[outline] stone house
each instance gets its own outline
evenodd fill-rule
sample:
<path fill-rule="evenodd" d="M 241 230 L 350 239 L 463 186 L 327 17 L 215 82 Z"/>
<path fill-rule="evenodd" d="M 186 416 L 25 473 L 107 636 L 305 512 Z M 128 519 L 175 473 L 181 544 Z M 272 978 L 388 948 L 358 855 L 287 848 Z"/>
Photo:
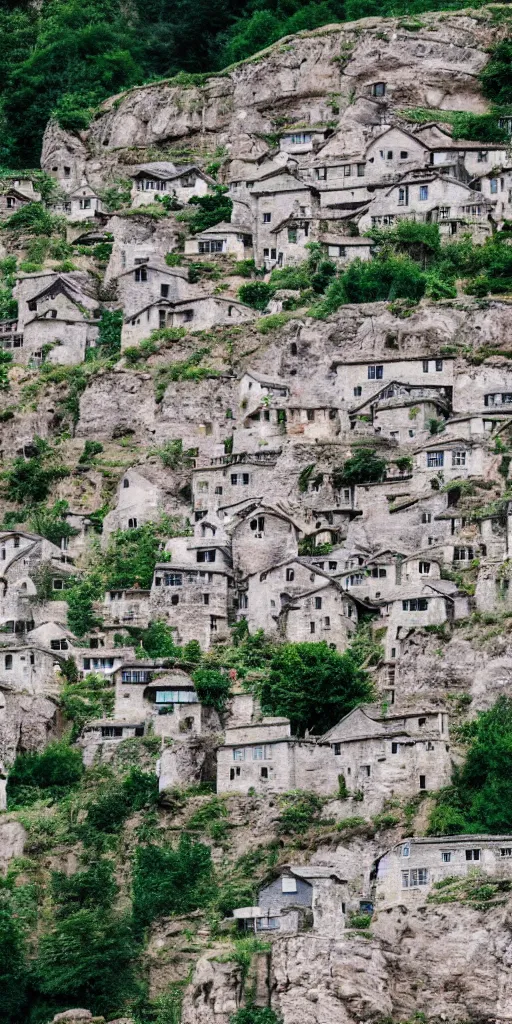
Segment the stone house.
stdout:
<path fill-rule="evenodd" d="M 94 283 L 90 275 L 80 271 L 61 273 L 49 270 L 40 272 L 18 275 L 12 296 L 18 301 L 18 331 L 24 333 L 25 325 L 34 318 L 34 314 L 43 314 L 55 309 L 58 318 L 60 313 L 67 315 L 73 319 L 81 308 L 83 316 L 93 320 L 98 309 L 98 302 L 94 293 Z"/>
<path fill-rule="evenodd" d="M 340 649 L 344 649 L 351 634 L 357 623 L 357 607 L 349 595 L 341 595 L 339 586 L 330 587 L 330 578 L 328 573 L 316 567 L 312 560 L 293 557 L 262 572 L 255 572 L 248 575 L 246 585 L 239 589 L 238 600 L 238 619 L 246 618 L 251 632 L 262 628 L 267 635 L 279 635 L 290 641 L 296 638 L 300 641 L 325 640 L 336 645 Z"/>
<path fill-rule="evenodd" d="M 418 481 L 425 477 L 429 480 L 437 477 L 444 483 L 476 477 L 486 476 L 493 457 L 491 453 L 486 452 L 483 446 L 477 442 L 455 437 L 451 438 L 442 434 L 435 438 L 430 438 L 428 442 L 422 445 L 415 456 L 415 473 Z"/>
<path fill-rule="evenodd" d="M 73 648 L 77 646 L 78 642 L 76 638 L 66 626 L 54 620 L 43 621 L 27 634 L 27 642 L 44 647 L 53 652 L 61 652 L 63 657 L 68 657 L 72 654 Z"/>
<path fill-rule="evenodd" d="M 280 168 L 260 178 L 249 192 L 253 204 L 254 214 L 254 230 L 253 235 L 254 257 L 257 264 L 270 268 L 276 265 L 281 266 L 285 261 L 285 254 L 283 250 L 279 251 L 277 247 L 275 227 L 290 217 L 306 220 L 317 214 L 319 207 L 319 192 L 314 186 L 303 181 L 287 168 Z"/>
<path fill-rule="evenodd" d="M 466 618 L 469 612 L 469 604 L 467 595 L 459 593 L 456 586 L 449 581 L 439 579 L 431 583 L 409 584 L 398 589 L 394 598 L 390 595 L 386 597 L 385 602 L 381 607 L 381 615 L 384 619 L 387 630 L 385 642 L 386 660 L 393 660 L 391 652 L 397 641 L 405 638 L 410 630 L 432 625 L 441 625 L 445 622 Z"/>
<path fill-rule="evenodd" d="M 221 222 L 185 240 L 184 250 L 186 255 L 192 255 L 212 257 L 223 255 L 232 256 L 235 260 L 253 259 L 253 251 L 252 225 Z"/>
<path fill-rule="evenodd" d="M 156 197 L 165 195 L 174 196 L 181 203 L 187 203 L 192 197 L 205 195 L 210 187 L 216 184 L 215 180 L 196 165 L 177 167 L 173 164 L 168 162 L 155 162 L 139 166 L 135 173 L 131 175 L 133 181 L 132 196 L 132 206 L 136 207 L 145 205 L 155 202 Z"/>
<path fill-rule="evenodd" d="M 336 578 L 343 589 L 349 592 L 356 599 L 371 601 L 385 600 L 388 595 L 395 595 L 397 587 L 403 582 L 403 567 L 407 556 L 402 552 L 391 549 L 382 549 L 369 558 L 361 558 L 360 563 L 336 571 Z"/>
<path fill-rule="evenodd" d="M 116 277 L 117 296 L 125 315 L 126 321 L 139 319 L 142 324 L 146 323 L 146 337 L 150 330 L 147 309 L 160 300 L 167 300 L 172 303 L 187 299 L 193 296 L 203 294 L 198 285 L 189 285 L 187 268 L 167 266 L 144 260 L 124 271 Z"/>
<path fill-rule="evenodd" d="M 454 358 L 444 356 L 440 358 L 410 356 L 392 359 L 384 357 L 377 359 L 334 361 L 333 366 L 339 380 L 336 384 L 340 399 L 353 407 L 355 399 L 361 403 L 381 393 L 388 384 L 395 389 L 398 384 L 439 389 L 444 388 L 444 397 L 449 401 L 454 383 Z"/>
<path fill-rule="evenodd" d="M 292 737 L 289 719 L 264 717 L 258 722 L 252 722 L 226 729 L 224 744 L 217 749 L 217 793 L 246 793 L 253 788 L 257 793 L 274 792 L 286 792 L 296 789 L 329 793 L 335 788 L 327 766 L 329 758 L 328 748 L 310 739 L 296 739 Z"/>
<path fill-rule="evenodd" d="M 96 673 L 108 679 L 113 679 L 115 671 L 127 661 L 135 657 L 134 647 L 110 647 L 102 646 L 100 650 L 96 648 L 77 646 L 72 652 L 77 664 L 79 678 L 83 679 L 88 673 Z"/>
<path fill-rule="evenodd" d="M 99 334 L 96 301 L 71 289 L 61 278 L 33 298 L 28 304 L 34 315 L 24 323 L 23 346 L 20 350 L 18 358 L 25 363 L 30 360 L 42 361 L 43 357 L 50 363 L 65 365 L 76 365 L 84 361 L 88 348 L 94 348 Z"/>
<path fill-rule="evenodd" d="M 448 878 L 463 878 L 469 875 L 481 875 L 484 883 L 486 877 L 495 880 L 512 878 L 512 835 L 466 835 L 415 837 L 403 840 L 380 857 L 376 865 L 375 896 L 378 909 L 393 906 L 397 904 L 414 905 L 425 901 L 428 894 L 436 884 Z"/>
<path fill-rule="evenodd" d="M 340 653 L 347 649 L 357 626 L 357 611 L 355 603 L 344 594 L 337 581 L 325 581 L 321 587 L 309 590 L 290 599 L 283 598 L 278 618 L 278 632 L 283 640 L 296 643 L 314 641 L 326 641 Z"/>
<path fill-rule="evenodd" d="M 84 179 L 78 188 L 71 192 L 69 196 L 69 216 L 72 221 L 87 221 L 95 217 L 95 214 L 104 212 L 104 205 L 101 199 L 95 190 L 91 188 L 87 181 Z"/>
<path fill-rule="evenodd" d="M 140 344 L 145 339 L 154 331 L 164 328 L 186 328 L 192 331 L 206 330 L 216 325 L 228 325 L 247 322 L 255 319 L 257 313 L 248 306 L 236 300 L 212 294 L 208 295 L 195 294 L 190 297 L 174 301 L 170 299 L 158 299 L 126 317 L 123 323 L 121 339 L 121 350 Z"/>
<path fill-rule="evenodd" d="M 359 433 L 365 425 L 367 429 L 402 444 L 417 444 L 419 437 L 427 431 L 430 436 L 430 425 L 433 420 L 442 422 L 450 413 L 450 389 L 442 387 L 427 387 L 419 385 L 404 384 L 398 381 L 393 381 L 378 390 L 374 395 L 353 405 L 349 412 L 351 428 Z"/>
<path fill-rule="evenodd" d="M 392 126 L 387 128 L 370 142 L 366 149 L 365 155 L 366 175 L 372 180 L 392 179 L 413 168 L 420 168 L 430 163 L 430 149 L 425 140 L 418 134 L 397 126 Z"/>
<path fill-rule="evenodd" d="M 255 502 L 252 506 L 242 511 L 230 528 L 234 571 L 243 578 L 250 573 L 263 572 L 284 561 L 297 555 L 300 526 L 289 515 L 269 504 Z"/>
<path fill-rule="evenodd" d="M 386 800 L 393 798 L 410 798 L 421 792 L 434 791 L 450 783 L 452 766 L 450 754 L 448 716 L 445 712 L 408 708 L 402 712 L 384 712 L 379 705 L 365 705 L 355 709 L 322 737 L 322 741 L 330 743 L 334 764 L 333 777 L 343 777 L 348 792 L 362 794 L 366 813 L 376 813 Z"/>
<path fill-rule="evenodd" d="M 146 590 L 136 587 L 126 589 L 106 591 L 102 602 L 97 602 L 97 609 L 101 616 L 104 630 L 113 629 L 117 631 L 128 626 L 146 629 L 150 621 L 150 590 Z"/>
<path fill-rule="evenodd" d="M 314 152 L 320 148 L 333 133 L 333 129 L 328 127 L 321 127 L 313 125 L 305 127 L 301 123 L 296 129 L 292 126 L 288 127 L 285 133 L 281 135 L 279 142 L 279 148 L 281 152 L 294 156 L 298 156 Z"/>
<path fill-rule="evenodd" d="M 50 585 L 55 594 L 66 587 L 67 578 L 73 570 L 71 558 L 63 554 L 56 546 L 46 539 L 34 534 L 30 534 L 20 531 L 4 531 L 0 536 L 0 621 L 5 631 L 18 634 L 25 632 L 33 627 L 35 618 L 39 618 L 46 613 L 48 602 L 37 599 L 37 571 L 44 571 L 45 583 Z M 52 616 L 62 614 L 59 601 L 51 601 L 50 607 Z"/>
<path fill-rule="evenodd" d="M 0 193 L 0 220 L 6 219 L 30 203 L 39 202 L 41 198 L 40 194 L 34 190 L 32 182 L 27 179 L 23 179 L 18 182 L 15 181 Z"/>
<path fill-rule="evenodd" d="M 333 225 L 329 233 L 324 233 L 319 235 L 319 240 L 323 246 L 327 257 L 335 262 L 338 266 L 343 267 L 347 265 L 355 259 L 366 260 L 371 260 L 374 245 L 371 239 L 362 237 L 353 237 L 335 231 Z"/>
<path fill-rule="evenodd" d="M 103 523 L 102 545 L 106 546 L 111 534 L 117 530 L 136 529 L 145 523 L 157 520 L 162 510 L 162 495 L 160 487 L 154 483 L 136 469 L 131 468 L 126 470 L 120 481 L 117 494 L 117 502 L 115 508 L 105 516 Z"/>
<path fill-rule="evenodd" d="M 173 559 L 172 563 L 160 563 L 156 565 L 150 599 L 151 618 L 165 620 L 175 631 L 176 642 L 183 645 L 191 640 L 198 640 L 203 649 L 208 649 L 213 641 L 228 635 L 228 627 L 233 618 L 234 598 L 232 571 L 225 565 L 212 563 L 209 559 L 218 554 L 214 548 L 196 549 L 195 554 L 198 561 L 194 564 L 188 559 L 184 562 Z"/>
<path fill-rule="evenodd" d="M 9 351 L 23 347 L 23 335 L 18 329 L 18 320 L 0 320 L 0 348 Z"/>
<path fill-rule="evenodd" d="M 489 169 L 506 166 L 507 156 L 507 149 L 498 147 L 494 144 L 453 138 L 450 131 L 438 124 L 430 122 L 416 128 L 414 134 L 415 138 L 426 145 L 429 151 L 429 165 L 435 168 L 452 169 L 460 168 L 455 175 L 463 180 L 477 179 L 482 177 Z"/>
<path fill-rule="evenodd" d="M 398 182 L 372 200 L 367 213 L 362 216 L 359 225 L 362 233 L 372 227 L 384 227 L 392 225 L 402 218 L 439 224 L 441 235 L 449 237 L 461 231 L 470 231 L 475 241 L 483 241 L 490 233 L 489 215 L 492 211 L 492 206 L 482 193 L 456 179 L 430 170 L 412 171 L 402 176 Z"/>
<path fill-rule="evenodd" d="M 211 511 L 224 510 L 223 515 L 227 515 L 227 510 L 233 506 L 260 498 L 273 487 L 273 475 L 272 471 L 276 464 L 280 451 L 265 449 L 260 452 L 243 453 L 212 458 L 210 466 L 195 469 L 192 474 L 193 511 Z"/>
<path fill-rule="evenodd" d="M 321 442 L 336 441 L 339 437 L 345 424 L 346 414 L 338 408 L 334 399 L 330 404 L 326 399 L 322 402 L 313 400 L 309 402 L 303 399 L 298 406 L 297 399 L 291 398 L 284 411 L 287 436 L 291 437 L 295 440 L 302 440 L 306 442 Z"/>
<path fill-rule="evenodd" d="M 34 643 L 21 642 L 12 644 L 8 642 L 0 646 L 0 672 L 2 679 L 2 688 L 8 688 L 15 691 L 33 695 L 58 695 L 60 691 L 59 671 L 66 654 L 51 651 L 44 646 Z"/>
<path fill-rule="evenodd" d="M 488 360 L 477 366 L 465 363 L 460 368 L 454 378 L 453 385 L 453 409 L 455 415 L 481 414 L 480 416 L 491 417 L 497 413 L 505 415 L 512 411 L 512 367 L 508 360 L 498 356 Z"/>
<path fill-rule="evenodd" d="M 292 865 L 281 867 L 279 876 L 260 887 L 258 893 L 258 905 L 254 907 L 238 908 L 232 911 L 240 929 L 246 932 L 283 934 L 288 935 L 312 928 L 312 932 L 335 939 L 344 928 L 347 905 L 347 883 L 334 868 L 314 865 Z"/>

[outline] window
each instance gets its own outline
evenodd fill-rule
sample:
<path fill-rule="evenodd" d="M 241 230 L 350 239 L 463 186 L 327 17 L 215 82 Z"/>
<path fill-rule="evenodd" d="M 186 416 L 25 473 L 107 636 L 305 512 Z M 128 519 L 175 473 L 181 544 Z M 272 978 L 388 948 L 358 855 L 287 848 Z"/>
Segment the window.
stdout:
<path fill-rule="evenodd" d="M 438 468 L 443 467 L 444 463 L 444 452 L 427 452 L 427 468 Z"/>
<path fill-rule="evenodd" d="M 310 633 L 313 634 L 315 633 L 315 623 L 314 621 L 310 621 Z"/>
<path fill-rule="evenodd" d="M 355 386 L 353 390 L 355 398 L 356 397 L 360 397 L 362 394 L 362 387 L 360 386 Z"/>
<path fill-rule="evenodd" d="M 283 876 L 281 880 L 282 884 L 282 893 L 297 893 L 297 883 L 296 879 L 288 876 Z"/>
<path fill-rule="evenodd" d="M 203 593 L 203 604 L 205 605 L 209 605 L 209 599 L 210 595 L 205 593 L 204 595 Z"/>
<path fill-rule="evenodd" d="M 426 724 L 426 717 L 420 717 L 418 720 L 418 727 L 424 727 Z"/>
<path fill-rule="evenodd" d="M 91 207 L 91 199 L 85 198 L 87 199 L 80 199 L 79 204 L 80 209 L 90 209 Z"/>
<path fill-rule="evenodd" d="M 264 212 L 263 215 L 263 223 L 270 223 L 271 221 L 271 213 L 269 212 Z"/>
<path fill-rule="evenodd" d="M 451 861 L 451 851 L 442 851 L 441 854 L 441 858 L 443 863 L 450 863 Z"/>
<path fill-rule="evenodd" d="M 428 869 L 424 868 L 419 868 L 417 869 L 410 869 L 401 872 L 402 878 L 402 889 L 414 888 L 428 885 Z"/>
<path fill-rule="evenodd" d="M 439 219 L 441 220 L 445 220 L 449 219 L 450 215 L 451 209 L 450 207 L 440 207 L 439 210 Z"/>
<path fill-rule="evenodd" d="M 218 253 L 222 253 L 224 248 L 224 240 L 221 239 L 217 240 L 207 240 L 199 241 L 198 246 L 199 254 Z"/>
<path fill-rule="evenodd" d="M 262 766 L 260 770 L 260 775 L 261 779 L 268 779 L 269 775 L 269 771 L 267 766 Z"/>
<path fill-rule="evenodd" d="M 404 150 L 400 151 L 400 159 L 407 159 L 408 157 L 408 151 L 402 151 Z"/>
<path fill-rule="evenodd" d="M 452 467 L 462 467 L 466 466 L 466 452 L 461 450 L 453 450 L 452 453 Z"/>
<path fill-rule="evenodd" d="M 322 607 L 322 598 L 320 597 L 315 597 L 315 609 L 321 609 Z"/>
<path fill-rule="evenodd" d="M 188 310 L 184 310 L 183 313 L 183 321 L 186 322 L 190 322 L 193 320 L 194 316 L 194 311 L 190 309 Z"/>
<path fill-rule="evenodd" d="M 169 285 L 167 284 L 161 284 L 160 289 L 160 293 L 162 298 L 168 298 L 169 294 Z"/>
<path fill-rule="evenodd" d="M 372 95 L 375 97 L 381 97 L 385 96 L 386 90 L 386 86 L 384 82 L 373 83 L 372 90 Z"/>
<path fill-rule="evenodd" d="M 264 526 L 265 520 L 264 516 L 258 516 L 250 521 L 250 528 L 253 532 L 255 538 L 262 538 L 264 533 Z"/>
<path fill-rule="evenodd" d="M 478 158 L 478 162 L 487 162 L 488 156 L 488 155 L 487 151 L 480 151 L 479 150 L 477 160 Z"/>
<path fill-rule="evenodd" d="M 330 629 L 330 625 L 331 625 L 329 616 L 325 616 L 324 619 L 324 628 L 326 629 Z"/>
<path fill-rule="evenodd" d="M 428 185 L 424 185 L 419 187 L 419 197 L 420 201 L 424 201 L 428 199 Z"/>
<path fill-rule="evenodd" d="M 335 561 L 329 561 L 328 566 L 329 570 L 331 571 L 335 571 L 337 568 L 337 562 Z"/>
<path fill-rule="evenodd" d="M 55 639 L 50 641 L 50 648 L 53 650 L 68 650 L 68 643 L 66 639 Z"/>
<path fill-rule="evenodd" d="M 420 774 L 419 779 L 419 787 L 420 791 L 426 790 L 426 776 Z"/>
<path fill-rule="evenodd" d="M 288 228 L 288 242 L 291 243 L 296 243 L 297 241 L 297 229 L 295 228 Z"/>
<path fill-rule="evenodd" d="M 179 595 L 177 594 L 173 594 L 171 598 L 171 605 L 175 606 L 178 605 L 179 601 Z"/>
<path fill-rule="evenodd" d="M 235 778 L 235 774 L 237 778 L 238 777 L 240 776 L 240 769 L 238 766 L 235 770 L 235 768 L 231 768 L 230 771 L 230 779 L 232 782 Z"/>
<path fill-rule="evenodd" d="M 238 761 L 244 761 L 246 755 L 245 748 L 234 748 L 233 751 L 233 760 Z"/>
<path fill-rule="evenodd" d="M 217 616 L 211 615 L 210 616 L 210 631 L 213 632 L 217 632 L 218 628 L 217 623 Z"/>
<path fill-rule="evenodd" d="M 138 525 L 138 521 L 137 518 L 133 517 L 128 519 L 128 529 L 136 529 Z"/>
<path fill-rule="evenodd" d="M 334 755 L 338 756 L 341 755 L 341 743 L 334 743 L 332 746 L 334 754 Z"/>
<path fill-rule="evenodd" d="M 371 569 L 371 576 L 374 578 L 387 578 L 387 570 L 382 567 L 376 567 Z"/>
<path fill-rule="evenodd" d="M 474 551 L 472 547 L 454 547 L 454 561 L 471 561 L 474 556 Z"/>
<path fill-rule="evenodd" d="M 147 268 L 144 266 L 135 269 L 134 278 L 136 282 L 146 282 L 148 278 L 147 272 Z"/>
<path fill-rule="evenodd" d="M 371 766 L 369 765 L 363 765 L 362 764 L 361 769 L 362 774 L 366 777 L 370 777 L 371 775 Z"/>
<path fill-rule="evenodd" d="M 402 857 L 407 858 L 410 856 L 410 845 L 407 843 L 402 845 L 402 848 L 401 853 Z"/>
<path fill-rule="evenodd" d="M 397 742 L 392 742 L 391 747 L 391 753 L 396 755 L 399 751 L 399 743 Z"/>
<path fill-rule="evenodd" d="M 315 419 L 315 410 L 309 409 L 307 411 L 307 418 L 308 422 L 313 422 Z"/>
<path fill-rule="evenodd" d="M 368 380 L 379 379 L 383 379 L 383 365 L 373 365 L 368 367 Z"/>
<path fill-rule="evenodd" d="M 211 563 L 215 562 L 216 554 L 215 549 L 210 549 L 208 550 L 198 550 L 196 554 L 196 561 L 199 563 Z"/>
<path fill-rule="evenodd" d="M 53 590 L 60 590 L 64 589 L 64 581 L 58 578 L 53 580 Z"/>
<path fill-rule="evenodd" d="M 420 561 L 419 564 L 419 574 L 422 575 L 427 575 L 430 573 L 431 563 L 429 562 L 424 561 Z"/>
<path fill-rule="evenodd" d="M 432 519 L 432 514 L 429 512 L 423 512 L 421 518 L 421 522 L 427 524 L 427 523 L 431 523 Z"/>
<path fill-rule="evenodd" d="M 289 568 L 286 571 L 286 582 L 290 582 L 294 580 L 294 570 Z"/>
<path fill-rule="evenodd" d="M 408 186 L 403 186 L 398 188 L 398 205 L 407 206 L 409 201 L 409 190 Z"/>
<path fill-rule="evenodd" d="M 5 670 L 12 670 L 13 666 L 13 657 L 10 653 L 5 656 Z"/>
<path fill-rule="evenodd" d="M 183 579 L 181 574 L 177 573 L 168 573 L 164 575 L 164 586 L 182 586 Z"/>
<path fill-rule="evenodd" d="M 441 359 L 436 359 L 435 362 L 435 368 L 436 372 L 442 372 L 443 368 L 443 360 Z"/>
<path fill-rule="evenodd" d="M 343 165 L 342 168 L 343 172 L 343 176 L 346 177 L 351 175 L 351 165 L 349 164 L 347 165 Z"/>
<path fill-rule="evenodd" d="M 262 760 L 263 758 L 263 747 L 261 746 L 257 746 L 252 748 L 252 759 L 255 760 Z"/>
<path fill-rule="evenodd" d="M 410 598 L 402 601 L 402 609 L 406 611 L 423 611 L 427 610 L 428 606 L 428 600 L 425 598 Z"/>
<path fill-rule="evenodd" d="M 500 857 L 504 858 L 508 858 L 512 857 L 512 847 L 509 847 L 505 848 L 501 848 L 500 851 Z"/>
<path fill-rule="evenodd" d="M 316 168 L 316 176 L 318 180 L 326 180 L 327 178 L 327 168 L 325 167 L 320 167 Z"/>
<path fill-rule="evenodd" d="M 466 849 L 465 853 L 465 857 L 466 861 L 480 861 L 480 849 Z"/>
<path fill-rule="evenodd" d="M 422 363 L 422 368 L 424 373 L 428 373 L 429 371 L 429 361 L 427 360 L 423 360 Z"/>
<path fill-rule="evenodd" d="M 365 172 L 365 163 L 358 163 L 357 166 L 357 176 L 362 177 L 360 176 L 364 176 Z"/>

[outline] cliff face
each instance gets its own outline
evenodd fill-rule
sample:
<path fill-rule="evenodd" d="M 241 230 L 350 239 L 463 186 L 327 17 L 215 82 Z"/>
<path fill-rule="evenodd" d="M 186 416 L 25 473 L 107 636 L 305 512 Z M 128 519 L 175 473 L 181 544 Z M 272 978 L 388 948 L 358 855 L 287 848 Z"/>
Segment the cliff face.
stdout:
<path fill-rule="evenodd" d="M 145 151 L 152 159 L 181 144 L 203 156 L 222 147 L 230 157 L 232 173 L 265 153 L 269 147 L 268 137 L 282 124 L 330 122 L 334 110 L 344 138 L 338 155 L 359 152 L 372 126 L 381 123 L 381 108 L 365 94 L 367 84 L 386 79 L 389 110 L 416 107 L 483 113 L 487 106 L 480 93 L 477 76 L 487 61 L 487 49 L 506 32 L 490 9 L 477 14 L 423 13 L 418 28 L 413 20 L 368 18 L 342 27 L 335 25 L 287 38 L 253 58 L 220 75 L 208 77 L 203 85 L 163 83 L 136 88 L 107 101 L 88 132 L 83 133 L 80 141 L 50 124 L 43 143 L 42 165 L 47 171 L 61 154 L 71 158 L 77 167 L 86 168 L 91 181 L 104 175 L 105 168 L 119 168 L 142 160 Z"/>

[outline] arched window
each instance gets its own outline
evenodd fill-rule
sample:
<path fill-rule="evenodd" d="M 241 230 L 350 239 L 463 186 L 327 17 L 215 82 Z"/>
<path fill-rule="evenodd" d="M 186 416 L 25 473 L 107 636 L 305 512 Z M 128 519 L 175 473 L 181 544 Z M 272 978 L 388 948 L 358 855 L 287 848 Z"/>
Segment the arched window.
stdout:
<path fill-rule="evenodd" d="M 129 486 L 129 480 L 128 478 L 124 478 L 123 483 L 123 488 L 128 488 Z"/>

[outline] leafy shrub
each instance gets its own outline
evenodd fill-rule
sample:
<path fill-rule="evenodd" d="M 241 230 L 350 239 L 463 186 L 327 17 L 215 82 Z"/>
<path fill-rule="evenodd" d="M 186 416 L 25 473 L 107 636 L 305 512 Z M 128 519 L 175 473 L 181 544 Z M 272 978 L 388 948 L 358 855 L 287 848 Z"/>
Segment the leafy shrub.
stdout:
<path fill-rule="evenodd" d="M 10 499 L 20 504 L 44 502 L 48 496 L 52 483 L 69 475 L 69 470 L 60 465 L 55 452 L 48 443 L 39 437 L 35 437 L 33 443 L 35 454 L 29 458 L 17 457 L 11 462 L 11 468 L 2 474 Z"/>
<path fill-rule="evenodd" d="M 230 1017 L 230 1024 L 279 1024 L 279 1019 L 273 1009 L 253 1006 L 249 1006 L 244 1008 L 239 1009 L 235 1014 Z"/>
<path fill-rule="evenodd" d="M 379 301 L 391 301 L 402 298 L 418 301 L 424 294 L 427 279 L 418 266 L 410 257 L 403 255 L 382 255 L 370 261 L 357 259 L 350 263 L 344 272 L 334 279 L 328 287 L 323 300 L 312 310 L 315 316 L 323 318 L 337 311 L 340 306 L 349 303 L 365 303 Z"/>
<path fill-rule="evenodd" d="M 121 353 L 121 333 L 123 322 L 123 310 L 102 310 L 99 325 L 99 333 L 95 349 L 88 350 L 92 356 L 98 354 L 109 358 Z"/>
<path fill-rule="evenodd" d="M 111 684 L 104 676 L 89 672 L 84 679 L 69 683 L 62 688 L 60 699 L 61 708 L 67 719 L 73 723 L 72 739 L 76 739 L 80 734 L 87 723 L 94 720 L 112 716 L 115 699 L 115 692 Z"/>
<path fill-rule="evenodd" d="M 80 751 L 70 747 L 66 741 L 56 741 L 49 744 L 41 754 L 29 752 L 18 755 L 8 776 L 7 789 L 8 804 L 11 809 L 20 806 L 25 806 L 42 797 L 46 798 L 59 799 L 78 785 L 83 773 L 82 757 Z"/>
<path fill-rule="evenodd" d="M 298 791 L 286 794 L 283 798 L 281 806 L 282 808 L 278 824 L 279 833 L 292 835 L 305 833 L 311 826 L 318 823 L 323 804 L 322 799 L 315 794 L 303 791 Z"/>
<path fill-rule="evenodd" d="M 359 485 L 382 481 L 385 474 L 387 464 L 385 459 L 377 455 L 375 449 L 370 447 L 360 447 L 355 454 L 346 460 L 343 466 L 343 483 L 352 485 L 361 484 Z"/>
<path fill-rule="evenodd" d="M 155 774 L 133 767 L 123 779 L 108 780 L 90 800 L 87 805 L 87 817 L 81 829 L 84 845 L 99 848 L 108 847 L 108 838 L 117 836 L 129 815 L 155 804 L 158 798 L 158 781 Z"/>
<path fill-rule="evenodd" d="M 161 446 L 152 450 L 150 454 L 159 456 L 164 467 L 172 469 L 185 468 L 192 468 L 195 464 L 196 449 L 183 450 L 183 442 L 180 437 L 179 439 L 165 441 Z"/>
<path fill-rule="evenodd" d="M 137 630 L 133 630 L 133 634 L 146 655 L 151 658 L 179 658 L 181 655 L 181 649 L 175 645 L 175 631 L 162 620 L 155 620 L 145 629 Z"/>
<path fill-rule="evenodd" d="M 103 446 L 100 442 L 92 440 L 86 440 L 85 442 L 83 451 L 78 460 L 78 464 L 87 466 L 91 464 L 93 458 L 104 451 Z"/>
<path fill-rule="evenodd" d="M 262 281 L 256 281 L 241 286 L 238 292 L 238 296 L 242 302 L 254 309 L 262 311 L 266 308 L 274 290 L 272 286 Z"/>
<path fill-rule="evenodd" d="M 224 711 L 230 690 L 230 684 L 229 677 L 216 669 L 200 668 L 192 676 L 197 694 L 200 702 L 205 705 L 214 708 L 219 712 Z"/>
<path fill-rule="evenodd" d="M 137 929 L 143 929 L 159 916 L 186 913 L 204 905 L 207 894 L 211 891 L 213 871 L 210 852 L 207 846 L 182 834 L 176 848 L 150 845 L 136 849 L 133 873 L 133 916 Z"/>
<path fill-rule="evenodd" d="M 25 940 L 20 924 L 11 913 L 8 906 L 0 904 L 0 1018 L 4 1024 L 18 1024 L 25 1019 L 24 1012 L 28 977 L 28 969 Z"/>
<path fill-rule="evenodd" d="M 348 924 L 349 928 L 365 930 L 370 926 L 372 919 L 372 915 L 368 913 L 351 913 L 349 917 Z"/>
<path fill-rule="evenodd" d="M 231 200 L 227 194 L 229 189 L 225 186 L 215 185 L 209 193 L 202 196 L 192 196 L 188 204 L 198 207 L 197 211 L 188 223 L 193 234 L 201 232 L 223 221 L 230 222 L 233 205 Z"/>
<path fill-rule="evenodd" d="M 107 909 L 113 906 L 117 896 L 118 888 L 114 876 L 114 863 L 100 858 L 85 870 L 76 872 L 69 876 L 62 872 L 54 871 L 51 876 L 51 889 L 52 899 L 57 908 L 57 917 L 67 917 L 79 910 L 99 908 Z"/>

